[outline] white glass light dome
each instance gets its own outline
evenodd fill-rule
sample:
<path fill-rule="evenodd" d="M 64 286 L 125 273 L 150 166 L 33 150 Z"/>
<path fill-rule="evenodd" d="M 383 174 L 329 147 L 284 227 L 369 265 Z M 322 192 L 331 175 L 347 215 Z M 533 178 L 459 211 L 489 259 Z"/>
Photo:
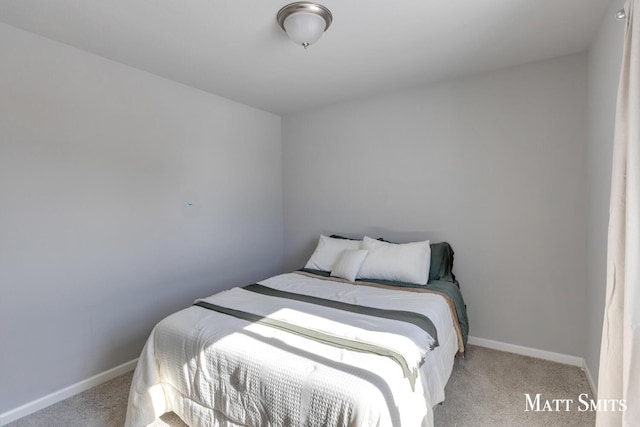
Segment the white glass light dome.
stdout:
<path fill-rule="evenodd" d="M 325 7 L 318 4 L 306 2 L 296 2 L 285 6 L 277 13 L 277 20 L 279 24 L 293 42 L 306 48 L 319 40 L 324 32 L 330 25 L 332 21 L 332 13 Z"/>
<path fill-rule="evenodd" d="M 297 44 L 306 48 L 319 40 L 325 30 L 326 24 L 322 17 L 313 13 L 305 12 L 300 12 L 292 14 L 285 19 L 283 25 L 288 37 Z"/>

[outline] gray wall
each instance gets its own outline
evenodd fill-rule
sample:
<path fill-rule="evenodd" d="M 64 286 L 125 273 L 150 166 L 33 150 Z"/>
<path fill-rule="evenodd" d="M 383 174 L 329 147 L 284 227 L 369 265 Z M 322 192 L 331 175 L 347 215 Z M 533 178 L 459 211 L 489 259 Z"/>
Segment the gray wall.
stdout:
<path fill-rule="evenodd" d="M 252 282 L 282 270 L 282 183 L 280 118 L 92 55 L 0 24 L 0 295 L 0 413 L 67 386 L 137 357 L 152 326 L 165 315 L 188 305 L 195 299 L 234 285 Z"/>
<path fill-rule="evenodd" d="M 282 270 L 283 231 L 285 269 L 299 268 L 311 253 L 319 233 L 367 234 L 402 241 L 425 238 L 450 241 L 456 252 L 456 269 L 468 304 L 473 336 L 582 356 L 597 379 L 604 288 L 609 187 L 615 97 L 624 24 L 610 18 L 623 2 L 614 0 L 588 56 L 581 54 L 286 116 L 282 120 L 282 150 L 279 117 L 216 97 L 0 24 L 0 290 L 0 413 L 137 357 L 151 326 L 166 314 L 188 305 L 193 299 L 241 283 L 248 283 Z"/>
<path fill-rule="evenodd" d="M 585 172 L 586 156 L 587 54 L 580 54 L 476 76 L 282 117 L 283 134 L 285 269 L 301 267 L 313 250 L 318 234 L 336 232 L 382 236 L 399 241 L 422 237 L 450 241 L 456 253 L 455 272 L 461 282 L 468 309 L 473 336 L 572 355 L 582 356 L 586 343 L 586 232 L 586 197 Z"/>
<path fill-rule="evenodd" d="M 615 110 L 625 24 L 613 18 L 615 11 L 623 7 L 624 1 L 614 0 L 604 17 L 601 26 L 589 52 L 588 63 L 588 128 L 587 173 L 588 250 L 587 307 L 588 318 L 587 323 L 587 344 L 585 359 L 595 382 L 597 382 L 606 282 L 606 259 L 611 170 L 614 130 Z"/>

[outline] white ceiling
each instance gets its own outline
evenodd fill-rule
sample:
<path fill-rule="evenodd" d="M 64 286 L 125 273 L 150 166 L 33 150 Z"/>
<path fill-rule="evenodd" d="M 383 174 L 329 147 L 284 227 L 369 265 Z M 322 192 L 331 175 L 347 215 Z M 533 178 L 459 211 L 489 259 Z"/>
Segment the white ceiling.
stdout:
<path fill-rule="evenodd" d="M 588 48 L 610 0 L 485 0 L 463 1 L 427 0 L 321 0 L 333 12 L 334 22 L 321 40 L 306 51 L 289 41 L 276 22 L 275 14 L 288 0 L 0 0 L 0 21 L 134 67 L 258 108 L 280 114 L 452 77 L 471 74 L 582 51 Z"/>

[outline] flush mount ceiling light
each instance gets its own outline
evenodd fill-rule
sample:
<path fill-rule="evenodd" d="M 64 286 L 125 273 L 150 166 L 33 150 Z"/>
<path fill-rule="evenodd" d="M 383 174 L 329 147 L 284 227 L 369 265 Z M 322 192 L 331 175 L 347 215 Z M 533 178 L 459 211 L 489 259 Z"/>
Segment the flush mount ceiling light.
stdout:
<path fill-rule="evenodd" d="M 323 33 L 328 29 L 332 22 L 332 13 L 324 6 L 319 4 L 308 2 L 296 2 L 287 5 L 280 9 L 277 15 L 277 21 L 280 26 L 287 34 L 290 39 L 297 44 L 303 46 L 305 49 L 320 39 Z"/>

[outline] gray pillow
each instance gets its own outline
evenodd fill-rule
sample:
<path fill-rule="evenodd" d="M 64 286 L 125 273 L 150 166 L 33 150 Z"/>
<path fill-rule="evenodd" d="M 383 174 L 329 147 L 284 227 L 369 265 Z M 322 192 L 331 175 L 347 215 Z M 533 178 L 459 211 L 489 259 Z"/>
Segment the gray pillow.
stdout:
<path fill-rule="evenodd" d="M 454 252 L 451 247 L 447 242 L 442 242 L 440 243 L 433 243 L 430 245 L 431 249 L 431 261 L 429 275 L 429 282 L 435 280 L 439 280 L 451 282 L 455 282 L 455 276 L 452 271 L 454 256 Z"/>

